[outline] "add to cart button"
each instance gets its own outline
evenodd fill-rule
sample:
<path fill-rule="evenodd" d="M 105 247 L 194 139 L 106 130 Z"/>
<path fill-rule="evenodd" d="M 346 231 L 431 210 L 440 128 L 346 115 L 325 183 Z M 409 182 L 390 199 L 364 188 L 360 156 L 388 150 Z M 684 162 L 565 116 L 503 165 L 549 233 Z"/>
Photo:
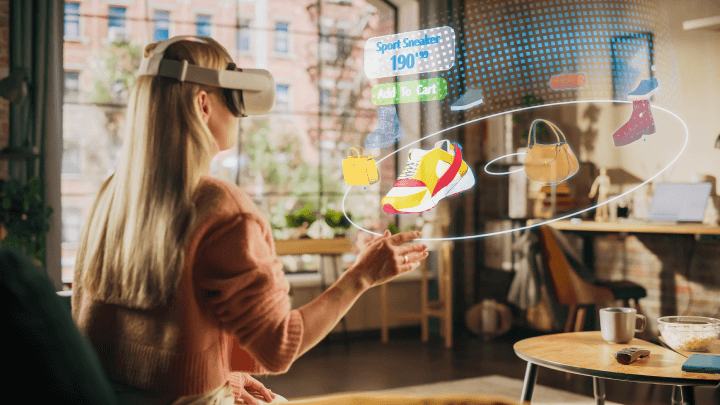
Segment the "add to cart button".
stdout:
<path fill-rule="evenodd" d="M 373 86 L 371 93 L 373 104 L 378 105 L 401 104 L 406 103 L 443 100 L 447 94 L 447 81 L 443 78 L 435 78 L 394 83 L 384 83 Z"/>

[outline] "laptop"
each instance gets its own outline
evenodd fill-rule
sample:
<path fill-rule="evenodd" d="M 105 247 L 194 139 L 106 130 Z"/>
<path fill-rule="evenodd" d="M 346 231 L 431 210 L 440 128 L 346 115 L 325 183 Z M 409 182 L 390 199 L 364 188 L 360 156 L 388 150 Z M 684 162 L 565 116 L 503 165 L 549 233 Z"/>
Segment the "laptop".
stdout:
<path fill-rule="evenodd" d="M 662 183 L 658 184 L 655 190 L 649 210 L 647 221 L 653 223 L 666 222 L 670 223 L 693 222 L 702 222 L 712 187 L 712 184 L 708 182 L 700 183 Z"/>

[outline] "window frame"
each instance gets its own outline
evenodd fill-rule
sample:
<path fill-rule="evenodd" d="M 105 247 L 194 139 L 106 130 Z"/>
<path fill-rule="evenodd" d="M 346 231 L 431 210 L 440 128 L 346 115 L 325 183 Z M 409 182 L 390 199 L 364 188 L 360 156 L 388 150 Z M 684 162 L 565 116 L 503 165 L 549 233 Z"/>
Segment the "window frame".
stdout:
<path fill-rule="evenodd" d="M 63 69 L 63 103 L 67 102 L 74 103 L 78 103 L 82 102 L 81 97 L 82 77 L 81 79 L 82 72 L 78 70 Z M 77 91 L 77 95 L 75 100 L 67 100 L 66 98 L 68 94 L 67 90 L 69 89 L 67 85 L 68 74 L 77 74 L 77 81 L 78 85 L 75 91 Z"/>
<path fill-rule="evenodd" d="M 80 7 L 81 9 L 81 3 L 76 1 L 66 1 L 64 4 L 63 14 L 64 12 L 63 29 L 63 37 L 64 41 L 79 42 L 83 36 L 81 20 L 82 21 Z M 76 20 L 77 28 L 77 35 L 73 37 L 67 35 L 66 32 L 68 21 L 67 16 L 68 18 L 67 7 L 69 5 L 77 5 L 77 22 Z"/>
<path fill-rule="evenodd" d="M 157 29 L 158 20 L 156 14 L 159 12 L 163 13 L 167 13 L 167 32 L 168 34 L 166 39 L 172 38 L 175 35 L 173 35 L 171 14 L 172 10 L 156 8 L 152 10 L 153 14 L 152 28 L 153 32 L 153 42 L 161 41 L 163 39 L 157 39 L 156 33 Z"/>
<path fill-rule="evenodd" d="M 275 15 L 272 19 L 274 25 L 273 26 L 272 51 L 270 56 L 279 59 L 296 59 L 294 52 L 292 29 L 293 25 L 293 17 Z M 276 47 L 277 43 L 277 24 L 287 24 L 287 52 L 278 52 Z"/>
<path fill-rule="evenodd" d="M 236 50 L 239 55 L 244 56 L 250 56 L 254 53 L 253 38 L 254 40 L 253 29 L 254 23 L 252 19 L 246 18 L 241 20 L 240 25 L 236 33 Z M 247 33 L 248 48 L 244 49 L 240 48 L 240 33 L 243 32 L 243 28 L 242 28 L 245 23 L 247 24 L 246 34 Z"/>
<path fill-rule="evenodd" d="M 108 5 L 108 23 L 106 29 L 106 38 L 102 41 L 103 45 L 107 45 L 111 43 L 116 39 L 110 36 L 112 29 L 117 27 L 111 26 L 111 21 L 118 17 L 111 16 L 111 9 L 120 9 L 124 11 L 123 16 L 120 20 L 123 21 L 123 29 L 122 33 L 126 39 L 130 40 L 131 36 L 131 25 L 129 22 L 127 15 L 128 7 L 124 6 L 112 5 Z"/>
<path fill-rule="evenodd" d="M 211 14 L 206 14 L 198 13 L 197 15 L 196 13 L 195 26 L 195 35 L 201 36 L 205 36 L 214 37 L 213 21 L 213 15 Z M 200 17 L 208 17 L 208 32 L 207 34 L 203 34 L 199 32 L 200 25 Z"/>

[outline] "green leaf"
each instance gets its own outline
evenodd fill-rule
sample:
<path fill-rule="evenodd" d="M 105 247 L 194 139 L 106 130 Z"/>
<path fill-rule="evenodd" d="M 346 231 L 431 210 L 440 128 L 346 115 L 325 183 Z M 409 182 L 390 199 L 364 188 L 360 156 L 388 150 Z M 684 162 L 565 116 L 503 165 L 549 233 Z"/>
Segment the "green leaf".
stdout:
<path fill-rule="evenodd" d="M 5 197 L 3 200 L 2 207 L 3 209 L 8 210 L 11 206 L 11 202 L 10 198 Z"/>

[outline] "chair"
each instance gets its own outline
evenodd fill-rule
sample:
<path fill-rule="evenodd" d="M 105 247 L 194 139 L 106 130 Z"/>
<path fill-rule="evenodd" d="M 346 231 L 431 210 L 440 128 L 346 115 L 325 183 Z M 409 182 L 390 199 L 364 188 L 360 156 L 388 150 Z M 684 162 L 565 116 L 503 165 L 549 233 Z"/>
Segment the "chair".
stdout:
<path fill-rule="evenodd" d="M 639 299 L 647 296 L 646 290 L 640 285 L 627 281 L 599 281 L 592 283 L 585 280 L 576 273 L 549 227 L 540 226 L 540 240 L 542 248 L 542 257 L 543 265 L 554 290 L 554 296 L 558 304 L 569 306 L 570 310 L 565 326 L 565 332 L 581 331 L 584 326 L 588 306 L 603 304 L 617 300 L 622 300 L 624 306 L 629 307 L 629 300 L 634 300 L 637 312 L 640 313 Z"/>
<path fill-rule="evenodd" d="M 389 343 L 389 319 L 420 319 L 422 332 L 422 342 L 429 342 L 429 332 L 428 317 L 436 317 L 440 319 L 440 331 L 445 340 L 445 348 L 452 348 L 452 330 L 453 326 L 452 317 L 452 255 L 453 243 L 445 241 L 441 244 L 438 252 L 438 288 L 439 296 L 437 300 L 430 301 L 428 295 L 429 290 L 428 283 L 430 276 L 427 265 L 427 259 L 422 261 L 420 266 L 422 271 L 421 286 L 421 313 L 390 313 L 388 307 L 388 283 L 380 285 L 381 291 L 382 343 Z"/>
<path fill-rule="evenodd" d="M 2 279 L 0 286 L 1 307 L 5 309 L 3 325 L 6 332 L 4 360 L 13 369 L 4 380 L 5 387 L 26 387 L 29 382 L 37 382 L 27 394 L 28 402 L 63 404 L 116 404 L 117 400 L 110 383 L 90 342 L 79 332 L 72 319 L 67 293 L 57 294 L 51 281 L 46 274 L 18 250 L 0 245 L 0 272 Z"/>

